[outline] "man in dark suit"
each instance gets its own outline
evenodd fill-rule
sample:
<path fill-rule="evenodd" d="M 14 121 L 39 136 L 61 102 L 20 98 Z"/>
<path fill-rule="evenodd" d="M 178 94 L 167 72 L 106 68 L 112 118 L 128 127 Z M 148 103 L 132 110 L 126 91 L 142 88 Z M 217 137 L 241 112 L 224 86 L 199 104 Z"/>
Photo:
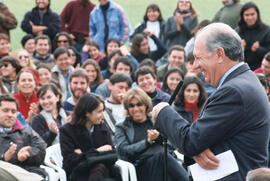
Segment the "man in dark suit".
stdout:
<path fill-rule="evenodd" d="M 194 67 L 203 72 L 206 80 L 208 82 L 217 89 L 208 99 L 197 121 L 190 125 L 166 103 L 161 103 L 153 108 L 153 119 L 158 129 L 167 136 L 170 141 L 174 144 L 186 155 L 192 157 L 202 168 L 209 169 L 216 169 L 219 165 L 219 160 L 214 156 L 228 150 L 232 150 L 240 170 L 220 180 L 244 180 L 248 171 L 260 167 L 267 167 L 267 151 L 269 139 L 270 127 L 270 110 L 266 95 L 263 89 L 255 75 L 243 61 L 243 49 L 240 38 L 236 32 L 227 25 L 220 23 L 215 23 L 206 27 L 198 33 L 195 41 L 195 45 L 193 53 L 195 58 Z"/>

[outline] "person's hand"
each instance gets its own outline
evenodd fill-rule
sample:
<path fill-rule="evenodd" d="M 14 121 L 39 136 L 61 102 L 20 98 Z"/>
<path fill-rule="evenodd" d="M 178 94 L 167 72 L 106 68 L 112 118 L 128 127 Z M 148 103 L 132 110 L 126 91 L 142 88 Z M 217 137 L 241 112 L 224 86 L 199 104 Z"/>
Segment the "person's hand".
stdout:
<path fill-rule="evenodd" d="M 82 153 L 81 149 L 75 149 L 74 152 L 79 155 L 79 154 L 83 154 Z"/>
<path fill-rule="evenodd" d="M 82 49 L 83 52 L 88 52 L 89 50 L 89 46 L 85 44 Z"/>
<path fill-rule="evenodd" d="M 26 146 L 22 148 L 21 148 L 18 153 L 17 156 L 18 160 L 21 162 L 25 161 L 27 159 L 30 157 L 30 153 L 29 152 L 31 148 L 30 146 Z"/>
<path fill-rule="evenodd" d="M 159 133 L 157 130 L 153 129 L 149 130 L 147 130 L 147 139 L 148 143 L 152 144 L 155 139 L 156 141 L 157 137 L 158 139 Z"/>
<path fill-rule="evenodd" d="M 4 157 L 4 161 L 9 162 L 9 161 L 15 153 L 17 149 L 17 145 L 15 144 L 11 144 L 8 150 L 5 152 Z"/>
<path fill-rule="evenodd" d="M 144 29 L 143 33 L 150 37 L 151 35 L 152 37 L 152 32 L 148 29 Z"/>
<path fill-rule="evenodd" d="M 257 41 L 255 42 L 254 42 L 251 48 L 252 51 L 255 52 L 258 50 L 259 46 L 260 46 L 258 41 Z"/>
<path fill-rule="evenodd" d="M 176 13 L 176 15 L 174 17 L 175 22 L 179 25 L 182 25 L 183 23 L 183 18 L 181 14 L 180 13 Z"/>
<path fill-rule="evenodd" d="M 55 121 L 51 121 L 49 124 L 49 127 L 50 131 L 56 134 L 58 134 L 59 130 L 56 122 Z"/>
<path fill-rule="evenodd" d="M 125 47 L 124 45 L 120 47 L 120 50 L 123 55 L 123 56 L 127 56 L 129 53 L 129 52 L 126 46 Z"/>
<path fill-rule="evenodd" d="M 104 145 L 96 149 L 98 152 L 104 152 L 112 150 L 112 146 L 110 145 Z"/>
<path fill-rule="evenodd" d="M 30 124 L 31 124 L 32 117 L 37 114 L 38 110 L 38 103 L 32 103 L 30 106 L 28 114 L 27 122 Z"/>
<path fill-rule="evenodd" d="M 207 149 L 203 151 L 203 152 L 198 155 L 193 157 L 193 158 L 200 166 L 201 167 L 207 170 L 210 170 L 217 169 L 219 165 L 219 161 L 214 154 L 210 149 Z"/>
<path fill-rule="evenodd" d="M 166 102 L 162 102 L 153 107 L 152 114 L 152 119 L 154 123 L 156 122 L 156 118 L 158 114 L 164 107 L 168 106 L 170 105 Z"/>
<path fill-rule="evenodd" d="M 72 39 L 75 39 L 75 36 L 71 33 L 69 34 Z"/>
<path fill-rule="evenodd" d="M 66 118 L 66 122 L 69 123 L 70 122 L 72 118 L 72 114 L 68 115 Z"/>

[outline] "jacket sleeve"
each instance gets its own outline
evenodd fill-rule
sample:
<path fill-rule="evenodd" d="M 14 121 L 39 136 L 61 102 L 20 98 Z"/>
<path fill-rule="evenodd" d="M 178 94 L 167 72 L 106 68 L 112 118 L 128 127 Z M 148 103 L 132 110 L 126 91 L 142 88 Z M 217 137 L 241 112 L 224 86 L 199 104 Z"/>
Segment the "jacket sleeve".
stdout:
<path fill-rule="evenodd" d="M 52 12 L 50 19 L 50 22 L 47 28 L 47 29 L 44 30 L 43 33 L 49 35 L 50 37 L 54 37 L 60 30 L 61 25 L 60 16 L 57 14 Z"/>
<path fill-rule="evenodd" d="M 90 16 L 89 20 L 90 18 L 89 25 L 89 29 L 90 35 L 89 35 L 91 39 L 96 40 L 97 30 L 95 22 L 95 14 L 97 13 L 96 10 L 95 8 L 90 14 L 89 16 Z"/>
<path fill-rule="evenodd" d="M 89 152 L 95 152 L 97 151 L 93 148 L 88 150 L 87 152 L 83 152 L 82 154 L 78 154 L 74 152 L 75 149 L 79 149 L 76 146 L 75 141 L 72 137 L 70 131 L 70 129 L 66 129 L 65 127 L 61 127 L 60 130 L 60 141 L 61 151 L 64 161 L 64 168 L 71 170 L 77 166 L 85 157 L 85 155 Z"/>
<path fill-rule="evenodd" d="M 270 51 L 270 29 L 268 26 L 267 29 L 265 36 L 262 39 L 260 43 L 259 41 L 260 45 L 258 49 L 255 53 L 261 57 L 262 57 L 267 53 Z"/>
<path fill-rule="evenodd" d="M 30 21 L 32 21 L 31 18 L 31 11 L 26 13 L 22 22 L 21 25 L 22 30 L 26 32 L 27 33 L 32 34 L 32 26 L 30 25 Z"/>
<path fill-rule="evenodd" d="M 210 148 L 216 144 L 220 143 L 232 137 L 239 132 L 242 128 L 240 125 L 243 119 L 244 109 L 243 101 L 239 92 L 231 88 L 223 88 L 223 91 L 216 92 L 214 96 L 211 100 L 206 106 L 199 119 L 195 122 L 190 125 L 187 121 L 182 118 L 174 109 L 169 106 L 167 106 L 160 111 L 157 117 L 156 126 L 158 130 L 165 134 L 172 143 L 176 146 L 186 155 L 190 157 L 197 155 L 206 149 Z"/>
<path fill-rule="evenodd" d="M 69 4 L 67 4 L 62 11 L 60 15 L 61 23 L 61 30 L 60 28 L 61 32 L 63 32 L 61 31 L 67 32 L 66 25 L 66 23 L 67 25 L 70 19 L 71 13 L 72 13 L 70 8 Z"/>
<path fill-rule="evenodd" d="M 156 45 L 157 46 L 157 50 L 151 52 L 152 56 L 152 58 L 155 62 L 156 61 L 164 55 L 167 51 L 166 47 L 165 46 L 159 38 L 158 38 L 153 34 L 151 37 Z"/>
<path fill-rule="evenodd" d="M 42 138 L 47 144 L 48 146 L 52 145 L 52 143 L 56 137 L 58 135 L 54 133 L 49 130 L 48 125 L 45 119 L 42 115 L 36 115 L 38 116 L 34 116 L 32 120 L 32 127 Z"/>
<path fill-rule="evenodd" d="M 30 157 L 22 163 L 25 165 L 38 165 L 38 166 L 42 164 L 44 160 L 45 156 L 46 150 L 47 145 L 46 144 L 43 140 L 33 129 L 29 128 L 24 128 L 30 133 L 29 136 L 30 142 L 29 146 L 31 146 L 30 153 Z"/>
<path fill-rule="evenodd" d="M 1 26 L 5 27 L 5 29 L 12 29 L 16 28 L 17 24 L 17 21 L 15 16 L 7 7 L 7 6 L 2 3 L 0 5 L 0 22 Z"/>
<path fill-rule="evenodd" d="M 127 15 L 123 9 L 124 8 L 119 7 L 120 14 L 119 15 L 120 26 L 119 39 L 120 42 L 123 46 L 126 43 L 129 37 L 130 31 L 130 25 Z"/>
<path fill-rule="evenodd" d="M 140 141 L 135 143 L 129 143 L 128 139 L 125 132 L 127 131 L 122 126 L 118 125 L 116 125 L 115 136 L 116 148 L 120 156 L 120 157 L 127 158 L 135 156 L 144 150 L 146 150 L 147 149 L 149 144 L 148 143 L 146 139 Z"/>

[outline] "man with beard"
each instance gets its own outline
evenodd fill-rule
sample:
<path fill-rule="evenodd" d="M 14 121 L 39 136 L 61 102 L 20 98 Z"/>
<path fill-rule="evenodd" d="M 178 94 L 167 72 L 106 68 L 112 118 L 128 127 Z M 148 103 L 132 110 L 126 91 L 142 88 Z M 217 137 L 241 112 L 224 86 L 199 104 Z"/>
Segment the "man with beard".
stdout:
<path fill-rule="evenodd" d="M 110 96 L 105 102 L 106 110 L 105 108 L 105 113 L 104 115 L 106 124 L 107 124 L 111 131 L 112 135 L 114 135 L 115 129 L 115 124 L 124 121 L 126 117 L 125 112 L 125 110 L 123 104 L 123 100 L 126 93 L 130 88 L 132 84 L 132 80 L 128 74 L 122 73 L 116 73 L 110 78 L 109 87 L 110 92 Z"/>
<path fill-rule="evenodd" d="M 59 15 L 51 10 L 50 7 L 50 0 L 36 0 L 36 7 L 26 13 L 22 22 L 21 25 L 22 30 L 29 34 L 31 34 L 35 36 L 45 34 L 49 36 L 51 41 L 52 42 L 56 34 L 59 32 L 61 24 Z"/>
<path fill-rule="evenodd" d="M 96 5 L 89 1 L 91 0 L 74 0 L 68 2 L 62 11 L 60 15 L 61 21 L 61 31 L 68 32 L 72 38 L 76 41 L 76 50 L 81 51 L 83 45 L 85 41 L 85 40 L 89 38 L 89 25 L 88 27 L 89 21 L 89 15 L 95 6 Z"/>
<path fill-rule="evenodd" d="M 65 110 L 68 116 L 73 110 L 80 97 L 86 93 L 88 88 L 89 88 L 89 78 L 87 73 L 84 69 L 80 68 L 76 69 L 71 73 L 71 74 L 69 78 L 69 85 L 72 95 L 72 96 L 65 101 L 63 102 L 64 106 L 64 110 Z M 90 90 L 89 91 L 90 93 Z"/>

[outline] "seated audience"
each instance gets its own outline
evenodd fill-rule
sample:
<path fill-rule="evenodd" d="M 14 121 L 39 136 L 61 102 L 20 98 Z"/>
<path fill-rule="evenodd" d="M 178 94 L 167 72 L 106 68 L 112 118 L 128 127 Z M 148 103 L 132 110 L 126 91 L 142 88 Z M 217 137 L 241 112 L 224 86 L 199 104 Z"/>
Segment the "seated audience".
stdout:
<path fill-rule="evenodd" d="M 17 79 L 17 84 L 19 91 L 18 93 L 14 95 L 14 97 L 18 102 L 19 104 L 18 111 L 22 113 L 22 114 L 30 125 L 33 116 L 37 113 L 38 107 L 38 99 L 35 90 L 36 87 L 35 78 L 32 72 L 28 70 L 23 70 L 18 74 Z"/>
<path fill-rule="evenodd" d="M 167 50 L 166 48 L 159 38 L 158 38 L 148 30 L 144 30 L 144 34 L 140 33 L 135 35 L 134 36 L 132 39 L 131 51 L 130 51 L 132 56 L 140 63 L 141 62 L 145 59 L 147 58 L 151 58 L 155 62 L 165 54 Z M 149 37 L 153 40 L 157 47 L 158 48 L 154 51 L 150 51 L 149 45 L 147 37 Z"/>
<path fill-rule="evenodd" d="M 104 114 L 106 123 L 110 129 L 113 135 L 114 135 L 115 131 L 115 124 L 124 121 L 126 117 L 125 111 L 123 105 L 123 100 L 126 93 L 130 88 L 132 84 L 132 80 L 127 74 L 123 73 L 115 73 L 110 79 L 109 85 L 110 95 L 108 99 L 106 99 L 105 104 L 106 109 L 105 110 Z"/>
<path fill-rule="evenodd" d="M 173 68 L 169 70 L 168 71 L 165 75 L 163 79 L 162 87 L 161 90 L 169 94 L 170 95 L 172 95 L 176 88 L 179 82 L 183 80 L 184 79 L 184 75 L 181 69 L 177 68 Z"/>
<path fill-rule="evenodd" d="M 163 65 L 158 68 L 157 73 L 157 79 L 158 81 L 162 81 L 164 76 L 169 69 L 174 68 L 180 68 L 185 75 L 187 71 L 185 65 L 184 60 L 185 62 L 185 52 L 183 47 L 179 45 L 174 45 L 169 49 L 168 56 L 168 63 Z"/>
<path fill-rule="evenodd" d="M 86 60 L 83 64 L 82 67 L 84 69 L 85 69 L 88 75 L 89 79 L 90 85 L 89 84 L 91 92 L 93 93 L 95 92 L 97 87 L 102 83 L 103 83 L 103 79 L 100 69 L 99 65 L 97 64 L 95 60 L 91 59 Z"/>
<path fill-rule="evenodd" d="M 10 51 L 10 38 L 8 37 L 9 36 L 3 33 L 0 33 L 0 59 L 4 57 L 9 55 Z"/>
<path fill-rule="evenodd" d="M 54 60 L 53 56 L 50 52 L 51 46 L 51 42 L 48 36 L 44 35 L 40 35 L 35 38 L 35 45 L 36 49 L 33 56 L 33 60 L 35 65 L 37 66 L 41 63 L 47 64 L 51 69 L 54 65 Z"/>
<path fill-rule="evenodd" d="M 144 66 L 139 68 L 138 68 L 135 73 L 135 80 L 139 88 L 141 88 L 152 100 L 152 105 L 154 106 L 161 102 L 168 102 L 170 98 L 170 95 L 162 91 L 155 86 L 156 80 L 156 76 L 152 70 L 151 68 Z"/>
<path fill-rule="evenodd" d="M 90 168 L 85 171 L 81 171 L 78 173 L 74 171 L 79 164 L 85 160 L 88 153 L 95 152 L 104 152 L 112 150 L 113 146 L 110 133 L 106 125 L 102 122 L 103 118 L 103 112 L 105 108 L 103 100 L 98 96 L 93 94 L 85 93 L 79 100 L 74 110 L 71 121 L 60 128 L 60 142 L 61 150 L 63 158 L 63 167 L 69 179 L 72 175 L 76 174 L 77 176 L 74 180 L 83 180 L 81 181 L 100 179 L 105 178 L 112 177 L 112 166 L 108 166 L 103 163 L 94 163 Z"/>
<path fill-rule="evenodd" d="M 9 93 L 14 94 L 18 92 L 18 89 L 16 81 L 17 77 L 18 74 L 21 69 L 21 67 L 18 60 L 15 58 L 11 56 L 6 56 L 0 60 L 1 66 L 1 80 L 0 78 L 1 92 L 2 94 L 7 93 Z"/>
<path fill-rule="evenodd" d="M 80 67 L 82 63 L 81 61 L 81 57 L 80 53 L 76 50 L 76 48 L 72 46 L 65 47 L 68 49 L 68 50 L 70 54 L 71 59 L 70 64 L 75 68 L 76 68 Z"/>
<path fill-rule="evenodd" d="M 69 86 L 72 94 L 71 95 L 68 99 L 63 102 L 64 108 L 68 116 L 69 115 L 73 112 L 73 110 L 79 99 L 82 96 L 87 92 L 88 92 L 89 86 L 89 77 L 87 73 L 84 69 L 80 68 L 73 70 L 69 78 Z"/>
<path fill-rule="evenodd" d="M 8 95 L 1 95 L 0 98 L 0 145 L 1 143 L 0 152 L 0 156 L 1 154 L 0 160 L 16 165 L 27 170 L 27 171 L 36 173 L 44 177 L 44 179 L 47 174 L 40 166 L 43 162 L 45 155 L 46 144 L 43 140 L 35 131 L 30 128 L 25 127 L 21 126 L 20 122 L 16 120 L 16 116 L 18 108 L 18 104 L 16 100 L 12 97 Z"/>
<path fill-rule="evenodd" d="M 39 100 L 39 109 L 40 113 L 36 115 L 32 118 L 32 127 L 43 139 L 47 144 L 47 148 L 48 147 L 54 144 L 59 143 L 59 128 L 66 123 L 66 114 L 62 106 L 61 98 L 61 94 L 57 88 L 54 84 L 46 84 L 39 89 L 37 93 L 37 96 Z"/>
<path fill-rule="evenodd" d="M 60 32 L 58 33 L 57 33 L 53 41 L 53 46 L 52 44 L 53 52 L 56 48 L 61 47 L 65 47 L 72 46 L 76 43 L 74 41 L 67 32 Z"/>
<path fill-rule="evenodd" d="M 71 95 L 68 83 L 69 77 L 71 73 L 74 69 L 74 67 L 70 65 L 70 55 L 68 50 L 64 47 L 60 47 L 55 50 L 54 55 L 55 66 L 52 69 L 52 79 L 59 84 L 61 89 L 62 95 L 62 99 L 63 101 L 70 97 Z"/>
<path fill-rule="evenodd" d="M 116 130 L 115 134 L 116 146 L 118 153 L 121 159 L 128 161 L 134 164 L 136 168 L 137 179 L 141 181 L 163 181 L 164 177 L 164 149 L 161 143 L 162 141 L 159 136 L 159 132 L 155 129 L 152 121 L 150 115 L 152 108 L 151 100 L 145 92 L 139 88 L 131 88 L 126 94 L 124 100 L 124 107 L 127 113 L 127 117 L 124 122 L 122 122 L 116 125 Z M 167 156 L 168 176 L 169 180 L 176 180 L 187 181 L 188 177 L 186 172 L 180 164 L 172 155 L 168 154 Z"/>
<path fill-rule="evenodd" d="M 31 59 L 35 51 L 35 39 L 33 35 L 31 34 L 27 34 L 22 38 L 21 42 L 22 48 L 23 48 L 31 55 Z"/>
<path fill-rule="evenodd" d="M 128 57 L 124 56 L 119 56 L 121 57 L 116 58 L 115 62 L 112 58 L 111 62 L 112 61 L 115 63 L 112 65 L 109 66 L 113 66 L 113 75 L 117 73 L 124 73 L 130 76 L 132 75 L 133 65 L 131 61 Z M 109 97 L 110 96 L 109 83 L 110 82 L 106 81 L 103 83 L 99 85 L 96 90 L 96 94 L 100 95 L 105 99 Z"/>
<path fill-rule="evenodd" d="M 99 46 L 97 42 L 93 40 L 87 40 L 85 44 L 82 49 L 82 62 L 83 62 L 88 59 L 89 59 L 89 58 L 94 60 L 98 63 L 101 59 L 105 57 L 106 56 L 102 54 L 100 50 Z"/>

